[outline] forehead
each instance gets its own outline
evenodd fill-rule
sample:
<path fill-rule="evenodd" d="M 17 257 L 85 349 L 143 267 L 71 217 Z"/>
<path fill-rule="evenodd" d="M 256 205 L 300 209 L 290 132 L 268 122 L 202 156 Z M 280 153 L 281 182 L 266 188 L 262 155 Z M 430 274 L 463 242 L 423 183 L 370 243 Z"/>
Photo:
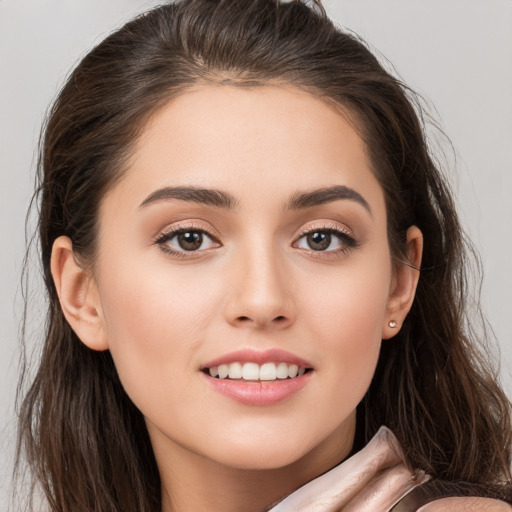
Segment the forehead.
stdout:
<path fill-rule="evenodd" d="M 291 86 L 265 86 L 246 88 L 230 86 L 206 85 L 198 87 L 172 99 L 151 118 L 137 142 L 122 180 L 114 189 L 118 193 L 123 190 L 140 203 L 149 192 L 165 186 L 188 185 L 228 190 L 236 197 L 261 201 L 280 196 L 283 201 L 297 189 L 304 190 L 340 184 L 364 191 L 369 202 L 382 202 L 382 190 L 373 174 L 365 144 L 342 110 L 328 104 L 312 94 Z"/>

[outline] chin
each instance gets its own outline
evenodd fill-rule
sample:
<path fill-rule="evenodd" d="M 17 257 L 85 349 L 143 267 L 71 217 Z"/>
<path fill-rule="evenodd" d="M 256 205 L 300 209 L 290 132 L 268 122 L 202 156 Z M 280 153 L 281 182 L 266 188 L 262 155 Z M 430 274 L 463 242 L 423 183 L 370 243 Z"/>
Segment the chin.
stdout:
<path fill-rule="evenodd" d="M 224 447 L 221 451 L 217 451 L 211 454 L 210 458 L 224 466 L 244 470 L 276 470 L 293 464 L 306 456 L 310 449 L 311 440 L 304 439 L 299 436 L 294 436 L 292 440 L 290 435 L 284 436 L 274 436 L 269 439 L 267 435 L 265 439 L 257 439 L 253 436 L 250 440 L 245 436 L 237 436 L 236 442 Z"/>
<path fill-rule="evenodd" d="M 224 458 L 218 462 L 225 466 L 240 470 L 257 471 L 262 470 L 277 470 L 292 465 L 303 457 L 304 453 L 277 453 L 273 450 L 264 450 L 258 449 L 253 452 L 249 452 L 241 454 L 239 453 L 234 457 L 230 457 Z"/>

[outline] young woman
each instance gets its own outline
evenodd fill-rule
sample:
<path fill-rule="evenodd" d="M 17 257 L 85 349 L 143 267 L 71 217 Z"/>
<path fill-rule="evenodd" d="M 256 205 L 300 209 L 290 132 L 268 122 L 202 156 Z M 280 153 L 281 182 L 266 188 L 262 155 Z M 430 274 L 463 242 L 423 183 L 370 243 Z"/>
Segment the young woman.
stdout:
<path fill-rule="evenodd" d="M 39 182 L 41 256 L 49 299 L 47 333 L 39 370 L 21 406 L 19 444 L 52 511 L 315 511 L 510 510 L 510 406 L 476 348 L 465 314 L 464 242 L 448 189 L 428 150 L 422 128 L 406 87 L 385 71 L 361 42 L 335 28 L 318 5 L 270 0 L 183 0 L 157 8 L 127 24 L 91 51 L 76 68 L 56 100 L 47 123 L 41 150 Z"/>

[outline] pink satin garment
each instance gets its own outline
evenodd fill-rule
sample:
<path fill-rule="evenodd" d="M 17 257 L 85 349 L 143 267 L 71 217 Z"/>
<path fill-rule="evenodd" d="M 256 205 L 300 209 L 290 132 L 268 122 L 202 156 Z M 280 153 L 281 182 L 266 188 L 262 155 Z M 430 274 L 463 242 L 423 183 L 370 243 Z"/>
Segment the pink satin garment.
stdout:
<path fill-rule="evenodd" d="M 402 498 L 413 489 L 428 481 L 430 477 L 423 472 L 412 473 L 405 465 L 403 453 L 397 440 L 391 431 L 385 427 L 381 427 L 371 441 L 360 451 L 336 467 L 300 488 L 268 511 L 271 512 L 350 512 L 388 512 Z"/>

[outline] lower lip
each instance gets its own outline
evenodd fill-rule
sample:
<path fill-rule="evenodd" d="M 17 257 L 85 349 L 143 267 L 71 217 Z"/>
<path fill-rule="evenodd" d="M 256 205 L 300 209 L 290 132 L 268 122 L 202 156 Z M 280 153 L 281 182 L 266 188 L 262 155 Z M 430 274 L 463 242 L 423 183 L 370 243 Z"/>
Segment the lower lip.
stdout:
<path fill-rule="evenodd" d="M 214 390 L 225 396 L 245 405 L 260 406 L 267 406 L 279 403 L 289 398 L 301 390 L 309 381 L 313 372 L 309 371 L 303 375 L 292 379 L 288 379 L 268 381 L 250 381 L 223 379 L 213 378 L 206 374 L 202 373 L 203 376 Z"/>

